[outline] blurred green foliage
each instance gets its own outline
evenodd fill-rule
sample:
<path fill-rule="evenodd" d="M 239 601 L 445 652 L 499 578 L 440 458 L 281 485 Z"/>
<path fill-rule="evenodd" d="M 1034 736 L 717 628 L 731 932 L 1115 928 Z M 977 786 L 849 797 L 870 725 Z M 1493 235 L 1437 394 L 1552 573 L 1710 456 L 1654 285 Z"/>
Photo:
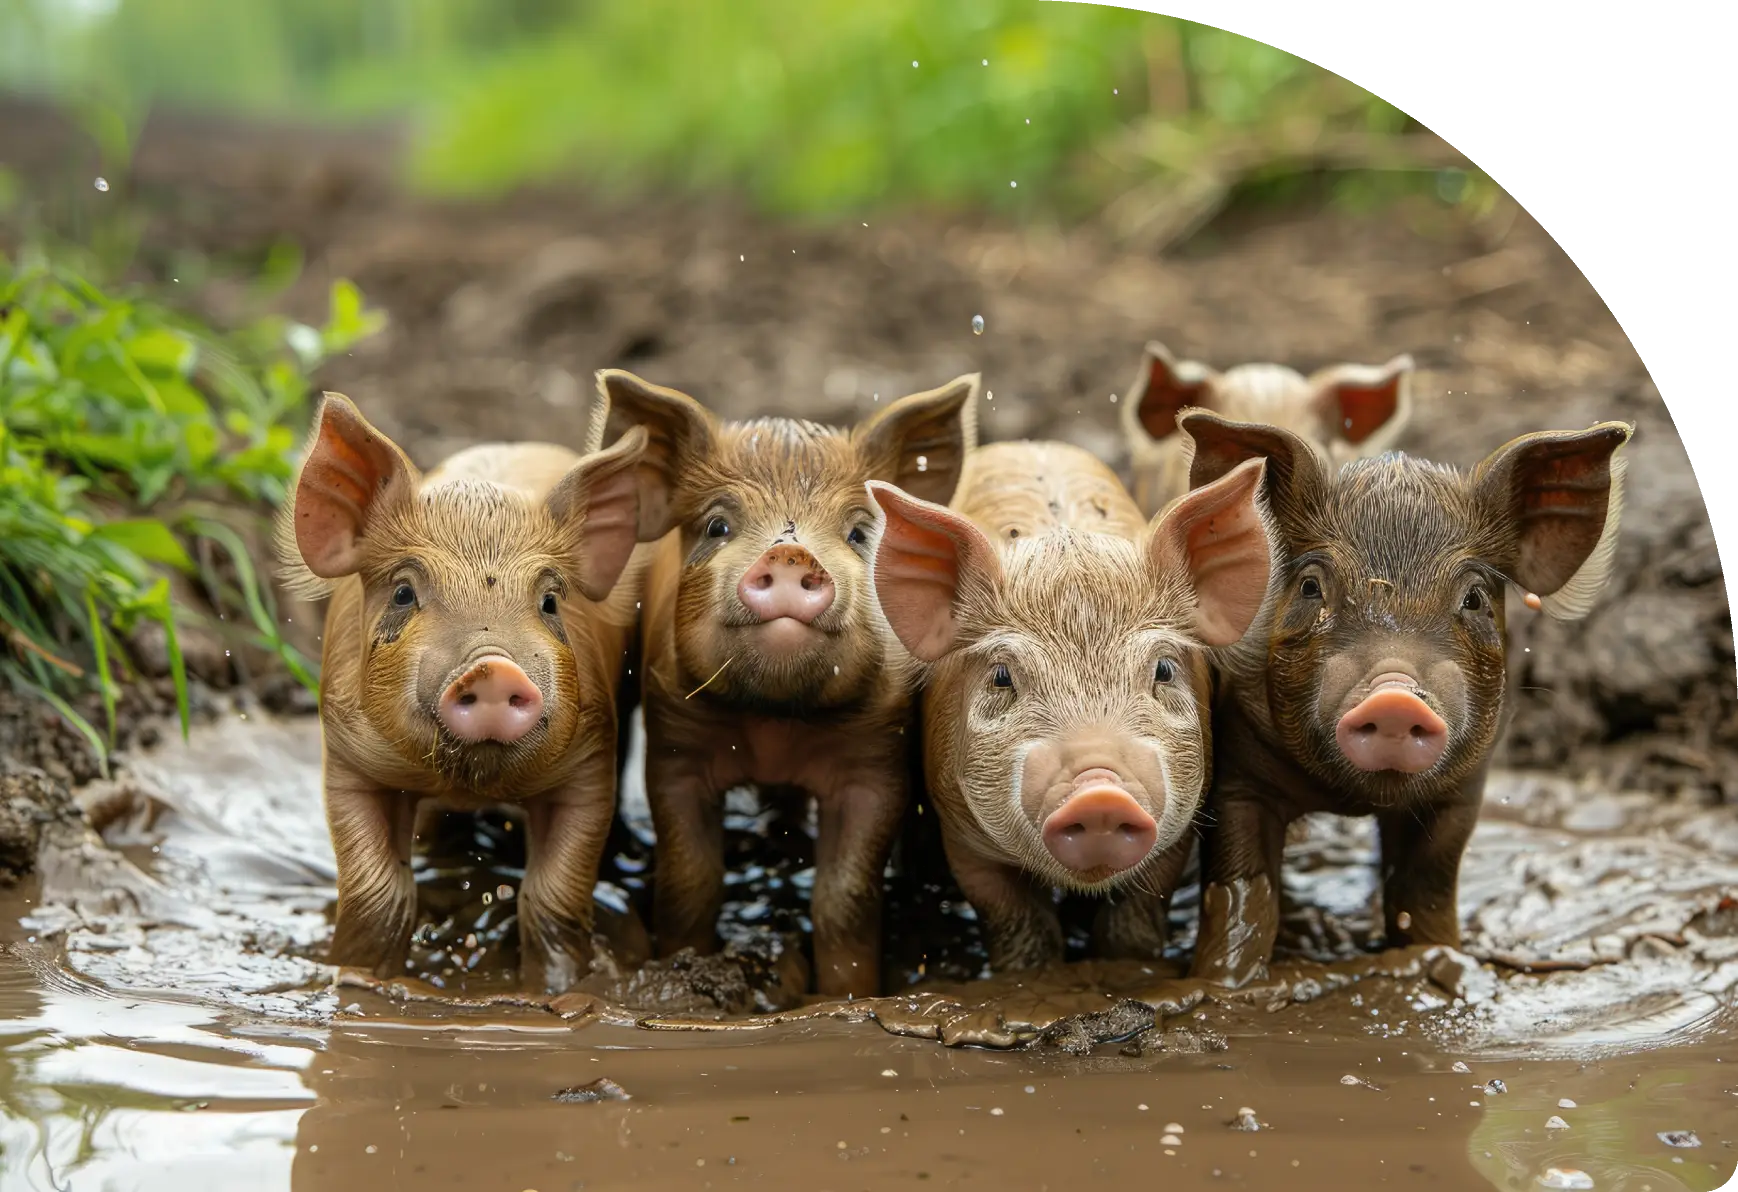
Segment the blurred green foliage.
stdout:
<path fill-rule="evenodd" d="M 208 511 L 211 500 L 278 503 L 286 495 L 297 437 L 307 416 L 308 369 L 374 332 L 382 320 L 347 282 L 332 287 L 330 317 L 322 329 L 272 318 L 223 336 L 147 301 L 103 292 L 39 250 L 29 250 L 13 260 L 0 256 L 0 639 L 0 676 L 51 701 L 105 756 L 105 737 L 75 711 L 68 699 L 92 688 L 101 694 L 113 735 L 115 700 L 129 666 L 123 639 L 146 620 L 163 629 L 184 728 L 188 713 L 185 672 L 166 570 L 199 576 L 220 605 L 251 617 L 261 644 L 277 653 L 297 676 L 312 686 L 311 666 L 279 634 L 269 586 L 261 584 L 240 535 Z M 212 553 L 188 548 L 203 538 L 227 554 L 233 580 L 194 560 Z"/>
<path fill-rule="evenodd" d="M 412 111 L 420 133 L 413 176 L 440 192 L 487 193 L 526 183 L 576 179 L 611 188 L 741 193 L 774 212 L 826 216 L 909 202 L 1025 210 L 1093 206 L 1152 175 L 1189 176 L 1213 146 L 1284 139 L 1289 149 L 1343 129 L 1389 137 L 1406 126 L 1405 116 L 1357 87 L 1275 48 L 1215 29 L 1121 8 L 1030 0 L 728 0 L 281 0 L 109 0 L 9 0 L 16 12 L 0 31 L 39 50 L 0 55 L 0 78 L 108 98 L 129 113 L 150 99 L 263 113 L 340 119 Z M 1106 144 L 1148 124 L 1160 130 L 1143 153 L 1104 153 Z"/>

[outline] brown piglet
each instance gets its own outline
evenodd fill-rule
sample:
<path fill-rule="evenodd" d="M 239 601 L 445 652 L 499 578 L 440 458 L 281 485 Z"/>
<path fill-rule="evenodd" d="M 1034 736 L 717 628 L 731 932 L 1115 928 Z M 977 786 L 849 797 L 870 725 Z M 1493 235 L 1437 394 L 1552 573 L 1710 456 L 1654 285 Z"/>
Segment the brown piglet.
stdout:
<path fill-rule="evenodd" d="M 1477 820 L 1492 750 L 1508 720 L 1505 600 L 1509 584 L 1540 595 L 1545 613 L 1564 620 L 1586 615 L 1609 577 L 1617 543 L 1629 425 L 1619 422 L 1519 436 L 1467 472 L 1394 453 L 1330 469 L 1300 437 L 1277 427 L 1239 423 L 1193 410 L 1180 420 L 1193 445 L 1191 481 L 1205 486 L 1256 457 L 1267 461 L 1265 493 L 1283 551 L 1262 616 L 1242 642 L 1221 654 L 1224 694 L 1216 708 L 1215 780 L 1203 853 L 1202 917 L 1194 973 L 1216 981 L 1239 985 L 1264 975 L 1276 936 L 1282 847 L 1289 822 L 1310 812 L 1374 817 L 1379 831 L 1384 920 L 1388 945 L 1459 945 L 1457 893 L 1460 859 Z"/>
<path fill-rule="evenodd" d="M 646 445 L 643 431 L 583 457 L 563 447 L 536 443 L 482 445 L 461 451 L 425 475 L 344 396 L 327 393 L 318 408 L 311 441 L 280 525 L 281 549 L 292 577 L 307 594 L 328 594 L 320 703 L 325 804 L 338 866 L 338 909 L 330 961 L 402 978 L 418 907 L 410 863 L 418 804 L 427 799 L 460 810 L 512 803 L 525 808 L 528 860 L 516 906 L 525 982 L 541 992 L 562 992 L 586 975 L 592 955 L 593 887 L 616 801 L 617 693 L 634 630 L 640 583 L 652 546 L 636 547 L 640 511 L 635 471 Z"/>
<path fill-rule="evenodd" d="M 1100 896 L 1092 944 L 1101 957 L 1157 959 L 1165 946 L 1169 902 L 1195 844 L 1194 819 L 1210 777 L 1210 647 L 1227 645 L 1245 632 L 1266 593 L 1273 545 L 1257 495 L 1264 464 L 1255 459 L 1174 502 L 1148 525 L 1114 473 L 1085 451 L 1060 443 L 1004 443 L 974 451 L 951 510 L 880 483 L 869 486 L 885 517 L 873 567 L 874 588 L 894 633 L 928 667 L 922 698 L 925 785 L 938 811 L 949 866 L 984 926 L 993 969 L 1005 972 L 1062 960 L 1065 947 L 1053 890 Z"/>
<path fill-rule="evenodd" d="M 1186 437 L 1179 433 L 1178 414 L 1185 408 L 1202 408 L 1236 421 L 1276 425 L 1303 438 L 1333 466 L 1386 452 L 1395 443 L 1411 419 L 1413 361 L 1404 354 L 1378 366 L 1345 363 L 1326 367 L 1306 377 L 1286 366 L 1264 363 L 1243 364 L 1222 373 L 1195 361 L 1175 359 L 1161 343 L 1148 342 L 1132 389 L 1120 408 L 1123 433 L 1130 456 L 1131 486 L 1137 505 L 1149 516 L 1190 487 Z"/>
<path fill-rule="evenodd" d="M 646 532 L 667 531 L 646 579 L 641 682 L 646 734 L 646 788 L 656 839 L 653 916 L 658 953 L 713 949 L 724 892 L 723 795 L 741 785 L 814 798 L 819 832 L 811 907 L 816 985 L 822 994 L 866 996 L 879 992 L 883 874 L 909 796 L 914 665 L 888 629 L 867 582 L 876 518 L 864 484 L 872 478 L 894 482 L 942 502 L 950 499 L 975 433 L 976 376 L 899 399 L 849 431 L 781 417 L 722 423 L 691 397 L 617 370 L 597 375 L 612 434 L 640 425 L 650 437 L 641 470 Z"/>

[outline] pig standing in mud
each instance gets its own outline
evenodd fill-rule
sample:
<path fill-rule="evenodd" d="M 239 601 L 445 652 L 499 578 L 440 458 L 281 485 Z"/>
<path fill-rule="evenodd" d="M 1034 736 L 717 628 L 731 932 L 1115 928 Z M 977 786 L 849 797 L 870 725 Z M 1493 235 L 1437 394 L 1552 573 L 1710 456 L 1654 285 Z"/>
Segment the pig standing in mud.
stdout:
<path fill-rule="evenodd" d="M 324 631 L 321 710 L 325 804 L 338 865 L 338 911 L 330 960 L 402 977 L 416 912 L 416 890 L 409 864 L 418 802 L 429 797 L 460 810 L 521 803 L 527 814 L 527 868 L 517 905 L 524 977 L 532 988 L 559 993 L 587 974 L 592 953 L 593 889 L 616 799 L 616 694 L 632 635 L 640 581 L 651 547 L 636 549 L 639 504 L 635 470 L 646 444 L 643 431 L 583 458 L 560 446 L 530 443 L 476 446 L 456 454 L 426 476 L 341 395 L 326 394 L 281 527 L 282 553 L 306 592 L 331 595 Z"/>
<path fill-rule="evenodd" d="M 1277 928 L 1282 846 L 1288 823 L 1312 811 L 1375 816 L 1379 832 L 1384 919 L 1388 945 L 1459 945 L 1458 872 L 1462 854 L 1477 820 L 1492 749 L 1512 711 L 1506 696 L 1505 585 L 1539 594 L 1545 613 L 1564 620 L 1586 615 L 1609 577 L 1619 529 L 1628 424 L 1607 421 L 1585 430 L 1525 434 L 1493 452 L 1469 473 L 1394 453 L 1332 469 L 1308 443 L 1287 431 L 1190 410 L 1180 421 L 1192 444 L 1191 481 L 1207 486 L 1251 459 L 1267 460 L 1265 491 L 1284 554 L 1262 617 L 1243 641 L 1222 654 L 1225 690 L 1216 710 L 1215 781 L 1204 850 L 1202 920 L 1193 973 L 1234 985 L 1261 977 L 1270 958 Z"/>
<path fill-rule="evenodd" d="M 895 401 L 850 432 L 781 417 L 721 424 L 692 397 L 609 369 L 598 375 L 612 433 L 642 425 L 650 438 L 642 464 L 642 534 L 665 534 L 646 579 L 641 675 L 647 739 L 646 786 L 657 842 L 653 916 L 659 954 L 713 949 L 724 892 L 722 797 L 743 783 L 813 796 L 819 828 L 811 909 L 817 987 L 824 995 L 878 994 L 884 868 L 910 792 L 913 665 L 887 628 L 867 582 L 875 520 L 864 482 L 881 478 L 943 503 L 951 498 L 966 454 L 974 444 L 976 375 Z"/>
<path fill-rule="evenodd" d="M 885 518 L 873 568 L 874 587 L 891 627 L 915 657 L 933 665 L 923 693 L 925 780 L 940 817 L 949 865 L 985 927 L 992 966 L 1004 972 L 1062 960 L 1065 946 L 1052 889 L 1103 896 L 1094 927 L 1094 950 L 1102 957 L 1155 959 L 1164 951 L 1169 902 L 1195 842 L 1194 818 L 1210 777 L 1210 679 L 1206 647 L 1235 642 L 1257 614 L 1267 586 L 1273 544 L 1257 497 L 1264 464 L 1254 459 L 1176 501 L 1149 527 L 1115 475 L 1094 457 L 1065 443 L 1009 443 L 980 448 L 970 458 L 952 510 L 879 483 L 869 487 Z"/>
<path fill-rule="evenodd" d="M 1149 517 L 1189 488 L 1189 462 L 1185 437 L 1178 433 L 1178 415 L 1184 408 L 1202 408 L 1237 421 L 1273 425 L 1291 431 L 1325 454 L 1332 466 L 1386 452 L 1396 441 L 1411 419 L 1412 358 L 1401 355 L 1380 366 L 1338 364 L 1304 376 L 1285 366 L 1260 363 L 1244 364 L 1221 373 L 1195 361 L 1176 361 L 1162 344 L 1147 343 L 1140 371 L 1120 413 L 1125 441 L 1130 453 L 1131 489 L 1137 504 Z"/>

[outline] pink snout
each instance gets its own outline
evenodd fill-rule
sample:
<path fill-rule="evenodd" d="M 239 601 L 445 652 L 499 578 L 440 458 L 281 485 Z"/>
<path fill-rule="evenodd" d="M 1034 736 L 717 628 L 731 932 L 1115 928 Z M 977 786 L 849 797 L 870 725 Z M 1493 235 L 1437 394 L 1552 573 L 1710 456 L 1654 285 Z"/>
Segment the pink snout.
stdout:
<path fill-rule="evenodd" d="M 1157 827 L 1153 818 L 1116 781 L 1113 776 L 1086 781 L 1044 821 L 1042 832 L 1045 847 L 1061 864 L 1085 879 L 1100 880 L 1134 867 L 1147 857 L 1156 841 Z"/>
<path fill-rule="evenodd" d="M 750 567 L 738 585 L 738 596 L 749 610 L 764 623 L 786 618 L 809 625 L 832 605 L 835 591 L 831 577 L 811 553 L 798 544 L 774 546 Z"/>
<path fill-rule="evenodd" d="M 542 718 L 543 698 L 538 688 L 519 666 L 503 656 L 495 655 L 483 658 L 447 687 L 440 698 L 438 712 L 441 722 L 454 737 L 467 743 L 491 742 L 510 743 L 522 738 Z"/>
<path fill-rule="evenodd" d="M 1342 753 L 1359 769 L 1371 772 L 1390 770 L 1413 775 L 1429 769 L 1442 757 L 1448 738 L 1446 723 L 1416 694 L 1409 676 L 1379 676 L 1367 698 L 1342 717 L 1336 728 L 1336 741 Z"/>

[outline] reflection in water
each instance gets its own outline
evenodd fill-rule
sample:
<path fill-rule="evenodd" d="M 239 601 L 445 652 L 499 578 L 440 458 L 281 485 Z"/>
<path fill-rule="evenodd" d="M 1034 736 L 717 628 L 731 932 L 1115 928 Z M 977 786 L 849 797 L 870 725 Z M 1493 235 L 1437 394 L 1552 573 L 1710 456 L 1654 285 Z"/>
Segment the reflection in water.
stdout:
<path fill-rule="evenodd" d="M 1369 953 L 1374 842 L 1365 823 L 1325 820 L 1288 850 L 1287 905 L 1274 980 L 1219 1000 L 1176 978 L 1177 964 L 1092 964 L 985 983 L 973 916 L 947 888 L 894 886 L 889 968 L 910 982 L 901 995 L 844 1005 L 805 1000 L 804 913 L 813 842 L 800 817 L 733 801 L 725 954 L 636 968 L 651 854 L 642 793 L 632 772 L 599 906 L 604 941 L 624 963 L 597 972 L 581 994 L 551 1005 L 509 994 L 521 842 L 510 816 L 430 820 L 418 873 L 424 908 L 408 1002 L 333 977 L 317 959 L 327 933 L 333 862 L 318 804 L 318 723 L 232 718 L 127 767 L 134 794 L 157 813 L 114 821 L 108 840 L 64 840 L 5 916 L 21 937 L 0 956 L 0 1185 L 36 1188 L 564 1188 L 663 1179 L 677 1166 L 746 1181 L 775 1167 L 819 1187 L 848 1164 L 865 1187 L 1018 1169 L 1059 1185 L 1081 1174 L 1150 1181 L 1155 1162 L 1272 1184 L 1360 1163 L 1372 1182 L 1414 1166 L 1461 1187 L 1473 1169 L 1498 1187 L 1528 1187 L 1546 1167 L 1587 1169 L 1605 1189 L 1629 1171 L 1657 1190 L 1717 1187 L 1738 1142 L 1738 1072 L 1726 1073 L 1738 972 L 1738 828 L 1730 814 L 1498 775 L 1461 882 L 1467 952 Z M 1277 1132 L 1254 1146 L 1224 1125 L 1251 1104 Z M 560 1095 L 605 1077 L 631 1098 L 590 1103 Z M 1641 1067 L 1622 1057 L 1670 1044 L 1673 1064 Z M 1671 1150 L 1659 1135 L 1685 1130 L 1702 1145 Z M 1569 1116 L 1568 1133 L 1544 1131 L 1552 1112 Z"/>

